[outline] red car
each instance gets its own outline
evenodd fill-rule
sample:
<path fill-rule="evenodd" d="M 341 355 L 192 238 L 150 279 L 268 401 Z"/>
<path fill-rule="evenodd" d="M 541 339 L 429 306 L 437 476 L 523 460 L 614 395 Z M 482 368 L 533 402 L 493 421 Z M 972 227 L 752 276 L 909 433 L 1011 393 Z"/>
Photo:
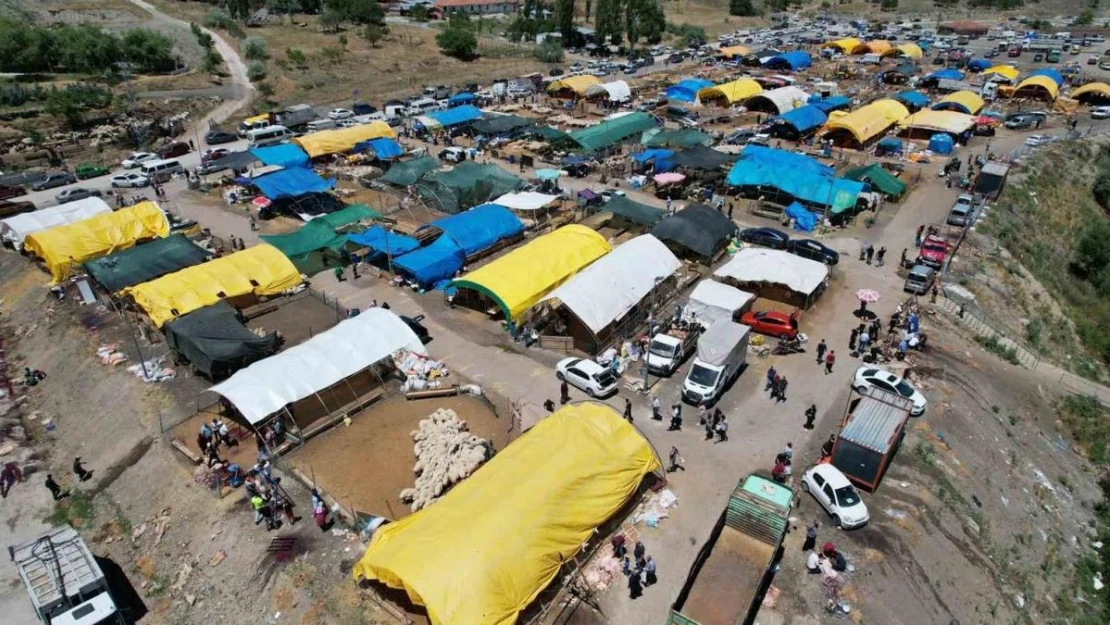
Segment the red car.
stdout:
<path fill-rule="evenodd" d="M 27 192 L 23 187 L 16 185 L 0 185 L 0 200 L 4 200 L 23 195 Z"/>
<path fill-rule="evenodd" d="M 158 150 L 158 156 L 162 159 L 169 159 L 187 154 L 191 151 L 188 143 L 174 142 L 164 146 Z"/>
<path fill-rule="evenodd" d="M 741 316 L 740 323 L 747 325 L 754 331 L 759 333 L 773 336 L 783 339 L 794 339 L 799 331 L 799 324 L 802 310 L 796 309 L 789 313 L 774 310 L 762 311 L 748 311 Z"/>
<path fill-rule="evenodd" d="M 938 270 L 944 263 L 950 248 L 947 242 L 943 239 L 934 235 L 929 235 L 924 240 L 920 249 L 919 256 L 919 262 Z"/>

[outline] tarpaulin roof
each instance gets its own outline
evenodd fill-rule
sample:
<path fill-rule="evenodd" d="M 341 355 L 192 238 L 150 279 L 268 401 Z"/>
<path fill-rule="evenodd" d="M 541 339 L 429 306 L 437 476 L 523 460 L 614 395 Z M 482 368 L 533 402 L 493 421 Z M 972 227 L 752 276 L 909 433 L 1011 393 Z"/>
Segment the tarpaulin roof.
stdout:
<path fill-rule="evenodd" d="M 185 357 L 195 370 L 212 379 L 222 379 L 242 368 L 275 352 L 279 342 L 276 333 L 259 336 L 242 324 L 237 317 L 234 309 L 226 302 L 221 301 L 195 311 L 166 324 L 163 329 L 169 347 Z"/>
<path fill-rule="evenodd" d="M 911 107 L 920 108 L 928 106 L 929 100 L 927 96 L 918 91 L 912 90 L 905 90 L 891 96 L 891 98 Z"/>
<path fill-rule="evenodd" d="M 704 325 L 709 326 L 721 319 L 731 320 L 735 312 L 742 309 L 756 297 L 752 294 L 711 279 L 702 279 L 692 290 L 684 307 L 685 313 L 694 315 L 696 319 Z"/>
<path fill-rule="evenodd" d="M 159 239 L 85 263 L 85 267 L 89 274 L 109 292 L 114 293 L 126 287 L 148 281 L 173 272 L 204 262 L 214 255 L 179 233 L 163 239 Z"/>
<path fill-rule="evenodd" d="M 426 114 L 426 115 L 445 127 L 449 127 L 464 124 L 482 118 L 482 111 L 473 105 L 463 105 L 441 111 L 433 111 Z"/>
<path fill-rule="evenodd" d="M 626 81 L 619 80 L 602 84 L 594 85 L 588 88 L 585 93 L 586 97 L 606 96 L 611 102 L 622 102 L 628 100 L 631 96 L 631 91 L 629 86 Z"/>
<path fill-rule="evenodd" d="M 587 151 L 593 151 L 608 147 L 655 127 L 655 121 L 651 115 L 641 112 L 633 112 L 600 123 L 590 127 L 570 133 L 569 138 Z"/>
<path fill-rule="evenodd" d="M 932 110 L 956 110 L 963 113 L 973 115 L 977 114 L 984 107 L 984 100 L 977 93 L 967 90 L 952 93 L 946 96 L 937 102 L 932 106 Z"/>
<path fill-rule="evenodd" d="M 252 179 L 250 183 L 257 187 L 267 198 L 274 200 L 286 197 L 294 197 L 308 193 L 317 193 L 329 191 L 335 187 L 336 179 L 324 179 L 309 168 L 297 167 L 272 172 Z"/>
<path fill-rule="evenodd" d="M 472 102 L 477 98 L 474 94 L 467 92 L 461 92 L 451 96 L 448 100 L 449 105 L 455 106 L 454 105 Z"/>
<path fill-rule="evenodd" d="M 585 94 L 588 88 L 601 82 L 597 77 L 587 74 L 570 76 L 552 81 L 547 88 L 547 92 L 555 92 L 565 90 L 569 90 L 580 96 Z"/>
<path fill-rule="evenodd" d="M 250 153 L 265 165 L 270 166 L 279 166 L 284 168 L 305 167 L 309 166 L 309 157 L 299 146 L 292 144 L 282 144 L 251 149 Z"/>
<path fill-rule="evenodd" d="M 640 164 L 655 160 L 666 159 L 674 155 L 674 150 L 661 148 L 650 148 L 632 155 L 633 160 Z"/>
<path fill-rule="evenodd" d="M 497 134 L 510 131 L 519 128 L 532 126 L 535 121 L 529 118 L 515 115 L 499 115 L 477 120 L 472 124 L 472 128 L 477 132 L 483 134 Z"/>
<path fill-rule="evenodd" d="M 553 202 L 559 199 L 559 196 L 540 193 L 536 192 L 527 191 L 521 192 L 508 193 L 494 199 L 492 203 L 514 210 L 525 211 L 536 211 L 549 205 Z"/>
<path fill-rule="evenodd" d="M 851 101 L 847 96 L 838 95 L 816 100 L 810 100 L 809 104 L 816 107 L 826 114 L 834 110 L 845 108 L 851 106 Z"/>
<path fill-rule="evenodd" d="M 751 328 L 745 325 L 734 322 L 730 319 L 720 319 L 708 327 L 697 341 L 697 359 L 710 365 L 723 366 L 727 363 L 731 352 L 738 346 L 747 346 L 747 338 Z"/>
<path fill-rule="evenodd" d="M 545 295 L 591 263 L 609 252 L 612 248 L 601 235 L 586 226 L 568 225 L 541 236 L 455 281 L 454 286 L 476 290 L 489 296 L 502 310 L 507 319 L 517 319 Z"/>
<path fill-rule="evenodd" d="M 809 232 L 813 231 L 820 220 L 819 216 L 815 213 L 808 210 L 798 202 L 794 201 L 784 208 L 784 214 L 793 221 L 795 230 Z"/>
<path fill-rule="evenodd" d="M 892 50 L 892 46 L 888 40 L 873 40 L 857 45 L 852 51 L 853 54 L 864 54 L 869 53 L 882 55 Z"/>
<path fill-rule="evenodd" d="M 5 242 L 9 243 L 17 250 L 21 249 L 25 238 L 30 234 L 56 227 L 81 221 L 97 215 L 112 212 L 111 207 L 100 197 L 90 197 L 57 206 L 44 208 L 10 217 L 0 221 L 0 237 Z"/>
<path fill-rule="evenodd" d="M 654 148 L 663 147 L 677 148 L 709 145 L 713 143 L 713 138 L 706 133 L 692 129 L 674 130 L 665 130 L 654 128 L 644 132 L 640 143 Z"/>
<path fill-rule="evenodd" d="M 1072 91 L 1070 96 L 1074 99 L 1078 99 L 1082 97 L 1105 98 L 1110 98 L 1110 85 L 1102 82 L 1094 82 L 1082 86 Z"/>
<path fill-rule="evenodd" d="M 885 56 L 899 55 L 913 59 L 920 59 L 924 55 L 921 47 L 913 43 L 903 43 L 882 54 Z"/>
<path fill-rule="evenodd" d="M 899 127 L 903 129 L 915 129 L 932 130 L 960 135 L 975 126 L 975 117 L 964 113 L 953 111 L 924 109 L 907 117 L 899 122 Z"/>
<path fill-rule="evenodd" d="M 836 214 L 855 206 L 859 194 L 863 192 L 864 184 L 857 182 L 834 177 L 834 170 L 809 157 L 783 150 L 752 145 L 747 145 L 741 153 L 740 159 L 733 167 L 726 179 L 728 184 L 734 186 L 761 186 L 774 188 L 804 202 L 819 206 L 829 206 L 832 213 Z"/>
<path fill-rule="evenodd" d="M 837 48 L 845 54 L 849 54 L 858 46 L 863 42 L 856 38 L 844 38 L 825 43 L 822 47 L 828 48 L 830 47 Z"/>
<path fill-rule="evenodd" d="M 871 186 L 888 195 L 896 197 L 901 195 L 908 186 L 877 163 L 873 164 L 851 168 L 843 171 L 843 177 L 852 180 L 868 182 Z"/>
<path fill-rule="evenodd" d="M 711 87 L 715 84 L 708 80 L 696 78 L 684 79 L 673 85 L 665 89 L 665 95 L 668 100 L 687 102 L 693 102 L 697 100 L 698 93 L 704 88 Z"/>
<path fill-rule="evenodd" d="M 954 142 L 950 134 L 938 133 L 931 136 L 928 143 L 928 149 L 934 153 L 943 155 L 952 153 L 954 149 Z"/>
<path fill-rule="evenodd" d="M 421 244 L 417 240 L 411 237 L 391 231 L 380 225 L 376 225 L 360 233 L 346 235 L 347 240 L 355 244 L 367 247 L 376 255 L 386 255 L 395 258 L 418 248 Z"/>
<path fill-rule="evenodd" d="M 967 62 L 966 66 L 969 71 L 976 72 L 980 72 L 992 66 L 994 62 L 989 59 L 973 59 Z"/>
<path fill-rule="evenodd" d="M 782 114 L 805 105 L 808 101 L 809 95 L 800 88 L 793 86 L 786 86 L 763 92 L 749 99 L 749 106 L 754 106 L 757 101 L 767 100 L 779 114 Z"/>
<path fill-rule="evenodd" d="M 241 150 L 239 151 L 233 151 L 220 158 L 213 160 L 208 166 L 207 171 L 212 172 L 222 171 L 227 169 L 236 170 L 241 170 L 252 166 L 255 162 L 260 160 L 253 150 Z M 305 164 L 308 162 L 307 156 L 297 146 L 291 146 L 299 152 Z"/>
<path fill-rule="evenodd" d="M 1014 91 L 1015 97 L 1019 97 L 1022 91 L 1033 91 L 1042 90 L 1048 95 L 1050 99 L 1055 99 L 1059 91 L 1059 87 L 1053 78 L 1046 76 L 1040 75 L 1038 76 L 1032 76 L 1021 81 L 1016 87 Z"/>
<path fill-rule="evenodd" d="M 439 168 L 442 164 L 439 160 L 431 156 L 423 156 L 402 162 L 395 162 L 390 168 L 379 180 L 399 186 L 406 186 L 414 184 L 427 173 Z"/>
<path fill-rule="evenodd" d="M 1030 72 L 1029 77 L 1038 76 L 1045 76 L 1050 78 L 1055 81 L 1058 87 L 1064 85 L 1064 77 L 1059 71 L 1053 68 L 1040 68 Z"/>
<path fill-rule="evenodd" d="M 736 156 L 721 152 L 712 148 L 701 145 L 677 151 L 670 159 L 675 165 L 710 171 L 718 169 L 734 161 Z"/>
<path fill-rule="evenodd" d="M 98 214 L 77 222 L 55 227 L 28 235 L 22 245 L 27 252 L 42 259 L 56 282 L 66 279 L 86 261 L 130 248 L 142 241 L 167 236 L 171 230 L 166 216 L 156 203 L 147 201 L 112 212 Z"/>
<path fill-rule="evenodd" d="M 736 225 L 724 214 L 705 204 L 694 204 L 666 217 L 653 227 L 651 234 L 662 241 L 669 242 L 685 248 L 704 258 L 708 258 L 718 251 L 736 231 Z"/>
<path fill-rule="evenodd" d="M 147 314 L 157 327 L 162 327 L 166 322 L 222 300 L 253 293 L 258 296 L 277 295 L 300 284 L 301 276 L 291 262 L 275 247 L 265 244 L 259 244 L 250 248 L 172 273 L 151 281 L 125 288 L 121 293 L 132 298 Z"/>
<path fill-rule="evenodd" d="M 368 124 L 361 124 L 344 128 L 320 131 L 292 139 L 292 143 L 297 144 L 312 158 L 324 155 L 347 152 L 351 150 L 360 142 L 382 137 L 396 138 L 396 133 L 385 121 L 374 121 Z"/>
<path fill-rule="evenodd" d="M 797 132 L 802 133 L 817 129 L 827 122 L 827 115 L 818 107 L 811 105 L 805 105 L 780 115 L 777 119 L 782 122 L 794 127 Z"/>
<path fill-rule="evenodd" d="M 728 46 L 719 48 L 716 54 L 721 57 L 727 58 L 731 58 L 739 56 L 745 56 L 751 53 L 751 49 L 745 46 Z"/>
<path fill-rule="evenodd" d="M 345 244 L 347 237 L 337 234 L 338 228 L 364 220 L 379 218 L 381 214 L 364 205 L 354 205 L 313 219 L 294 232 L 280 235 L 260 235 L 261 240 L 277 248 L 299 268 L 305 260 L 305 256 L 313 252 L 326 249 L 337 250 Z"/>
<path fill-rule="evenodd" d="M 741 250 L 727 263 L 716 270 L 713 276 L 733 279 L 740 283 L 759 283 L 782 284 L 793 291 L 809 296 L 822 285 L 828 276 L 828 269 L 825 264 L 798 256 L 785 251 L 762 248 L 747 248 Z"/>
<path fill-rule="evenodd" d="M 442 280 L 451 278 L 465 263 L 466 255 L 460 246 L 449 236 L 444 235 L 439 237 L 429 245 L 419 248 L 393 259 L 393 266 L 399 271 L 413 278 L 422 286 L 426 288 L 431 286 Z"/>
<path fill-rule="evenodd" d="M 624 196 L 616 196 L 600 207 L 600 210 L 607 211 L 634 222 L 649 226 L 655 225 L 663 217 L 665 210 L 634 201 Z"/>
<path fill-rule="evenodd" d="M 650 445 L 636 429 L 608 406 L 592 403 L 565 406 L 530 429 L 432 505 L 375 531 L 368 549 L 352 569 L 354 578 L 376 580 L 389 587 L 404 590 L 412 604 L 424 606 L 432 625 L 510 625 L 517 622 L 519 613 L 528 606 L 605 522 L 621 510 L 638 489 L 645 475 L 661 466 Z"/>
<path fill-rule="evenodd" d="M 1020 75 L 1020 71 L 1015 67 L 1008 65 L 996 65 L 988 68 L 982 71 L 982 75 L 985 76 L 995 74 L 1001 75 L 1011 81 L 1015 79 Z"/>
<path fill-rule="evenodd" d="M 255 363 L 209 389 L 225 398 L 253 425 L 290 404 L 319 392 L 387 358 L 400 349 L 426 354 L 425 347 L 413 332 L 397 315 L 386 309 L 374 307 L 341 322 L 332 328 L 280 353 Z"/>
<path fill-rule="evenodd" d="M 730 82 L 704 88 L 698 92 L 698 98 L 704 101 L 721 98 L 725 99 L 729 105 L 744 101 L 753 96 L 763 92 L 763 87 L 752 78 L 741 78 Z"/>
<path fill-rule="evenodd" d="M 648 234 L 644 234 L 623 243 L 551 292 L 540 303 L 558 301 L 596 335 L 626 314 L 654 289 L 658 279 L 664 279 L 675 273 L 683 264 L 658 238 Z"/>
<path fill-rule="evenodd" d="M 445 213 L 454 214 L 471 207 L 491 201 L 495 198 L 523 187 L 524 181 L 492 163 L 479 164 L 473 161 L 467 161 L 457 165 L 448 171 L 440 171 L 425 176 L 416 183 L 416 190 L 423 199 Z"/>
<path fill-rule="evenodd" d="M 523 232 L 524 226 L 518 217 L 505 207 L 494 204 L 483 204 L 461 213 L 440 218 L 419 228 L 417 232 L 433 227 L 440 229 L 445 235 L 449 237 L 469 256 L 490 248 L 499 241 L 518 235 Z"/>
<path fill-rule="evenodd" d="M 964 77 L 964 73 L 956 69 L 944 69 L 929 74 L 922 78 L 922 81 L 932 80 L 933 81 L 938 81 L 943 79 L 954 80 L 962 80 Z"/>
<path fill-rule="evenodd" d="M 812 65 L 812 59 L 808 53 L 800 50 L 794 50 L 783 54 L 772 57 L 762 62 L 762 66 L 771 69 L 787 69 L 792 71 L 796 71 L 808 68 Z"/>
<path fill-rule="evenodd" d="M 360 152 L 373 151 L 376 159 L 381 160 L 387 160 L 399 157 L 404 154 L 404 149 L 396 140 L 384 137 L 358 143 L 352 150 L 356 152 Z"/>
<path fill-rule="evenodd" d="M 845 130 L 851 133 L 858 143 L 863 144 L 883 133 L 897 122 L 908 116 L 909 112 L 903 104 L 891 99 L 882 99 L 867 105 L 838 118 L 830 119 L 827 125 L 828 130 Z"/>
<path fill-rule="evenodd" d="M 538 126 L 531 129 L 530 132 L 535 135 L 548 140 L 549 141 L 554 141 L 568 138 L 569 134 L 551 126 Z"/>

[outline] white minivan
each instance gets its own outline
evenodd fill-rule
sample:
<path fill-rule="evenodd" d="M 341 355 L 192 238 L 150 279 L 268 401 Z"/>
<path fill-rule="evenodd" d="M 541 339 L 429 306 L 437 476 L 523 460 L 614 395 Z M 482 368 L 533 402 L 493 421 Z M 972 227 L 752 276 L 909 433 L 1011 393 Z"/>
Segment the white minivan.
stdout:
<path fill-rule="evenodd" d="M 142 175 L 153 181 L 161 182 L 167 180 L 174 174 L 179 174 L 184 173 L 184 169 L 177 159 L 165 159 L 163 160 L 154 160 L 143 163 L 140 170 Z"/>
<path fill-rule="evenodd" d="M 411 117 L 425 114 L 428 112 L 439 110 L 440 106 L 436 101 L 428 98 L 423 98 L 412 101 L 408 106 L 406 112 Z"/>
<path fill-rule="evenodd" d="M 247 133 L 247 137 L 251 148 L 268 146 L 282 143 L 293 137 L 295 134 L 285 127 L 275 125 L 260 129 L 252 130 Z"/>

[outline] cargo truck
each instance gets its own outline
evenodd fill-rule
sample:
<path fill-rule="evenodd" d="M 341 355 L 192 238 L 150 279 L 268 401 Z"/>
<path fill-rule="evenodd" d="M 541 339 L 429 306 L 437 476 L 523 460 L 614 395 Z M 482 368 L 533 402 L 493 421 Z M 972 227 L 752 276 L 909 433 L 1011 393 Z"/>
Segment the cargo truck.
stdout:
<path fill-rule="evenodd" d="M 275 115 L 276 124 L 292 129 L 296 129 L 305 126 L 309 123 L 319 119 L 316 112 L 309 104 L 298 104 L 287 107 Z"/>
<path fill-rule="evenodd" d="M 756 475 L 750 475 L 739 483 L 730 497 L 707 542 L 702 546 L 670 611 L 667 625 L 751 625 L 773 578 L 776 565 L 782 556 L 782 546 L 794 497 L 792 489 Z"/>
<path fill-rule="evenodd" d="M 700 325 L 693 324 L 684 329 L 673 327 L 652 337 L 648 347 L 647 364 L 649 371 L 653 374 L 661 376 L 669 376 L 673 374 L 693 351 L 696 346 L 701 335 L 702 329 Z"/>
<path fill-rule="evenodd" d="M 745 366 L 750 327 L 723 319 L 716 322 L 700 336 L 697 342 L 697 355 L 688 372 L 682 388 L 682 398 L 689 403 L 696 405 L 703 403 L 710 404 L 714 403 Z"/>

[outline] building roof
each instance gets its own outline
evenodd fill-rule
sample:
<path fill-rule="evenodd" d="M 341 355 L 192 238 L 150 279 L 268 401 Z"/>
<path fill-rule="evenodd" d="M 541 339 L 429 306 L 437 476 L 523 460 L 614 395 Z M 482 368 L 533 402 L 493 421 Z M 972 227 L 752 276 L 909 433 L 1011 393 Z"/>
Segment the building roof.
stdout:
<path fill-rule="evenodd" d="M 898 434 L 908 419 L 913 407 L 912 401 L 894 394 L 868 387 L 861 393 L 862 397 L 843 427 L 839 436 L 874 452 L 885 454 L 892 450 Z"/>

